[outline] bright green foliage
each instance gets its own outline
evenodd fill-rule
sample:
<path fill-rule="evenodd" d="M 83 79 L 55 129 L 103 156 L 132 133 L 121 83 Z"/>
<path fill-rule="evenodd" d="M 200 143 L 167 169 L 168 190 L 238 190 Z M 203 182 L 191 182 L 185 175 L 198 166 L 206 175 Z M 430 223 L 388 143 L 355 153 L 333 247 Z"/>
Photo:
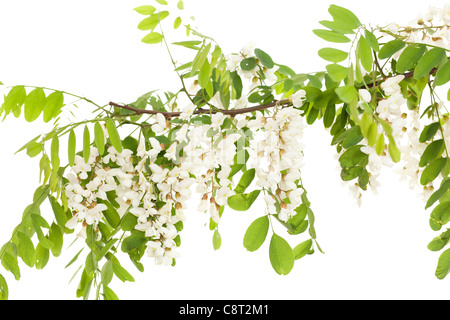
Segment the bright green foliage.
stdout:
<path fill-rule="evenodd" d="M 248 228 L 244 236 L 243 244 L 246 249 L 251 252 L 256 250 L 260 248 L 260 247 L 264 242 L 266 238 L 269 228 L 269 220 L 268 216 L 263 216 L 252 222 L 252 223 Z"/>
<path fill-rule="evenodd" d="M 379 52 L 378 57 L 380 59 L 385 59 L 390 57 L 397 52 L 402 49 L 405 45 L 406 44 L 402 41 L 397 39 L 395 39 L 388 42 L 383 46 L 381 48 Z"/>
<path fill-rule="evenodd" d="M 127 256 L 139 272 L 143 272 L 146 253 L 160 252 L 159 263 L 177 265 L 170 251 L 181 245 L 185 204 L 183 178 L 205 183 L 201 209 L 211 214 L 208 227 L 212 234 L 212 249 L 219 250 L 223 242 L 219 227 L 228 207 L 236 211 L 254 211 L 256 201 L 265 201 L 266 207 L 248 227 L 243 237 L 243 247 L 253 253 L 267 243 L 270 263 L 276 273 L 282 275 L 290 273 L 296 261 L 321 249 L 316 240 L 315 217 L 303 183 L 292 167 L 279 169 L 271 163 L 267 170 L 280 180 L 268 188 L 262 168 L 252 167 L 251 154 L 267 158 L 277 164 L 293 151 L 288 141 L 297 138 L 285 134 L 293 122 L 300 127 L 300 118 L 308 125 L 322 121 L 339 156 L 340 178 L 356 189 L 359 196 L 374 186 L 375 164 L 386 162 L 402 163 L 405 147 L 400 137 L 409 127 L 397 128 L 397 119 L 425 121 L 417 140 L 406 147 L 420 145 L 421 152 L 417 170 L 420 186 L 432 191 L 424 208 L 432 208 L 429 223 L 432 230 L 439 231 L 450 219 L 450 162 L 444 137 L 448 119 L 436 90 L 450 81 L 448 50 L 435 45 L 411 43 L 409 38 L 382 28 L 368 28 L 348 9 L 335 5 L 329 7 L 330 20 L 318 21 L 322 27 L 312 32 L 327 43 L 317 54 L 325 61 L 323 69 L 310 73 L 298 73 L 289 67 L 273 60 L 269 53 L 258 48 L 229 55 L 209 36 L 200 33 L 184 23 L 184 1 L 173 1 L 174 13 L 166 0 L 157 0 L 151 5 L 143 5 L 133 9 L 141 16 L 136 28 L 146 32 L 142 43 L 158 44 L 167 52 L 182 86 L 173 92 L 149 91 L 125 106 L 113 103 L 103 106 L 74 94 L 42 87 L 12 86 L 5 95 L 0 114 L 19 116 L 23 113 L 26 122 L 36 121 L 42 113 L 44 122 L 54 121 L 52 130 L 31 140 L 22 147 L 30 158 L 39 157 L 40 185 L 22 215 L 22 219 L 10 239 L 0 250 L 0 260 L 4 269 L 20 280 L 22 263 L 36 269 L 44 269 L 51 257 L 61 256 L 66 235 L 74 233 L 73 224 L 81 223 L 85 234 L 85 245 L 65 267 L 80 261 L 76 297 L 117 300 L 118 296 L 111 286 L 115 277 L 123 282 L 136 280 L 119 262 L 119 255 Z M 191 128 L 206 127 L 204 134 L 212 151 L 236 152 L 226 163 L 213 163 L 207 151 L 197 156 L 207 167 L 204 173 L 181 169 L 191 154 L 204 147 L 201 143 L 188 150 Z M 62 125 L 67 94 L 95 107 L 94 118 Z M 278 126 L 275 136 L 277 152 L 253 152 L 255 136 L 269 132 Z M 115 184 L 129 185 L 131 192 L 123 194 L 108 188 L 102 177 L 125 168 L 127 164 L 134 170 L 112 177 Z M 450 271 L 450 254 L 448 248 L 440 256 L 435 276 L 442 280 Z M 427 245 L 430 251 L 442 251 L 449 244 L 450 232 L 448 228 Z M 172 239 L 158 238 L 158 233 L 143 229 L 144 223 L 154 227 L 160 224 L 177 235 Z M 89 192 L 95 181 L 106 191 L 92 201 L 81 195 Z M 145 180 L 147 193 L 152 193 L 151 206 L 136 195 L 138 188 Z M 98 216 L 81 215 L 73 199 L 83 199 L 76 203 L 89 210 L 102 209 Z M 8 285 L 0 274 L 0 300 L 8 298 Z M 164 32 L 167 25 L 184 35 L 172 43 L 170 34 Z M 51 209 L 50 219 L 41 211 L 40 206 L 48 198 Z M 429 91 L 432 102 L 423 109 L 422 104 Z M 291 238 L 307 236 L 295 245 L 290 247 Z M 185 109 L 179 105 L 183 96 L 191 104 Z M 171 48 L 180 49 L 185 55 L 176 58 Z M 286 240 L 273 224 L 284 227 Z M 402 98 L 409 110 L 399 111 Z M 62 151 L 67 155 L 67 165 L 62 162 Z M 97 148 L 99 157 L 90 157 Z M 265 141 L 269 147 L 273 141 Z"/>
<path fill-rule="evenodd" d="M 269 256 L 272 266 L 277 273 L 281 275 L 287 275 L 292 269 L 294 265 L 294 254 L 292 248 L 286 240 L 274 233 L 271 238 L 269 249 Z"/>
<path fill-rule="evenodd" d="M 415 79 L 419 79 L 426 76 L 431 72 L 433 68 L 437 67 L 446 55 L 445 50 L 441 48 L 432 48 L 423 55 L 419 60 L 416 67 L 415 66 L 414 77 Z"/>

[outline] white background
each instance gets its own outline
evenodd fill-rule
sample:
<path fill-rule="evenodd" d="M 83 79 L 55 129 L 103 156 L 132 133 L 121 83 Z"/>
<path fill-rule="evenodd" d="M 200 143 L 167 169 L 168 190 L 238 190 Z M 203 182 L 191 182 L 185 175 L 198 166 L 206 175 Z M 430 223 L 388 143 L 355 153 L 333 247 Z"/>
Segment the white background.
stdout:
<path fill-rule="evenodd" d="M 140 274 L 123 254 L 121 261 L 134 276 L 137 282 L 124 284 L 115 280 L 111 285 L 121 299 L 430 299 L 449 298 L 449 279 L 439 281 L 433 276 L 439 253 L 427 251 L 426 245 L 436 234 L 428 226 L 429 211 L 424 211 L 424 202 L 389 170 L 385 170 L 378 195 L 366 194 L 360 209 L 340 179 L 330 137 L 319 122 L 305 132 L 306 164 L 303 170 L 303 179 L 316 216 L 317 239 L 326 254 L 316 253 L 297 261 L 291 274 L 279 277 L 271 267 L 268 256 L 268 240 L 256 253 L 247 252 L 241 242 L 247 226 L 265 211 L 259 201 L 247 212 L 236 212 L 227 208 L 221 223 L 222 247 L 218 252 L 212 249 L 212 234 L 205 225 L 206 215 L 197 213 L 194 200 L 182 235 L 181 257 L 174 268 L 155 266 L 152 260 L 143 258 L 146 271 Z M 150 1 L 87 0 L 69 1 L 48 1 L 16 0 L 0 2 L 0 80 L 7 85 L 26 84 L 56 88 L 85 96 L 101 104 L 110 102 L 131 102 L 145 92 L 156 89 L 167 90 L 177 88 L 179 83 L 171 70 L 168 58 L 160 47 L 143 44 L 140 40 L 146 34 L 135 27 L 143 17 L 131 10 L 137 6 L 156 3 Z M 320 27 L 317 21 L 330 19 L 327 9 L 333 2 L 351 9 L 364 24 L 383 25 L 393 21 L 408 23 L 431 5 L 443 6 L 444 1 L 326 1 L 186 0 L 184 13 L 195 16 L 199 31 L 212 36 L 227 53 L 235 52 L 252 40 L 258 47 L 268 52 L 276 62 L 288 65 L 297 72 L 323 71 L 326 63 L 317 56 L 317 49 L 329 45 L 315 36 L 311 30 Z M 32 124 L 9 116 L 0 126 L 0 244 L 7 242 L 25 207 L 31 202 L 33 193 L 38 184 L 38 158 L 30 159 L 25 153 L 13 154 L 23 144 L 40 133 L 52 129 L 41 121 Z M 78 276 L 69 284 L 69 280 L 79 264 L 63 269 L 80 247 L 81 241 L 67 250 L 58 258 L 51 257 L 46 269 L 38 271 L 21 264 L 22 279 L 17 281 L 0 267 L 10 286 L 10 299 L 74 299 Z M 308 238 L 306 234 L 290 238 L 280 229 L 293 246 Z M 92 110 L 89 105 L 80 104 L 80 121 Z M 64 245 L 65 249 L 73 239 L 68 236 Z"/>

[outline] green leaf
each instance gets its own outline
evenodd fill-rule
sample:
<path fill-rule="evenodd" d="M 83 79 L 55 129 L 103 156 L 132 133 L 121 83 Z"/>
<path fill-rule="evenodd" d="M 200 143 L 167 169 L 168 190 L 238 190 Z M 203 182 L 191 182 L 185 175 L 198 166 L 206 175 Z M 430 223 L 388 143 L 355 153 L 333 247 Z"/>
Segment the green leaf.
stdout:
<path fill-rule="evenodd" d="M 21 275 L 19 265 L 18 266 L 17 254 L 13 254 L 5 251 L 1 257 L 1 262 L 3 266 L 4 266 L 6 270 L 11 272 L 16 280 L 19 280 Z"/>
<path fill-rule="evenodd" d="M 53 244 L 47 237 L 45 237 L 41 228 L 42 227 L 49 229 L 50 227 L 45 219 L 41 216 L 37 214 L 32 214 L 30 215 L 32 222 L 32 224 L 35 230 L 39 240 L 39 244 L 46 249 L 48 249 L 52 248 Z"/>
<path fill-rule="evenodd" d="M 357 125 L 348 130 L 347 129 L 347 134 L 345 137 L 342 142 L 342 146 L 347 149 L 356 145 L 364 138 L 361 132 L 359 125 Z"/>
<path fill-rule="evenodd" d="M 9 295 L 8 286 L 6 281 L 4 277 L 0 274 L 0 301 L 4 300 L 8 300 Z"/>
<path fill-rule="evenodd" d="M 178 29 L 182 22 L 182 21 L 181 17 L 177 17 L 174 21 L 174 26 L 173 24 L 174 29 Z"/>
<path fill-rule="evenodd" d="M 120 224 L 121 229 L 124 231 L 132 231 L 136 225 L 137 223 L 137 216 L 135 216 L 129 212 L 127 212 L 122 218 Z"/>
<path fill-rule="evenodd" d="M 430 225 L 434 231 L 436 231 L 440 229 L 442 225 L 444 225 L 449 221 L 450 217 L 450 201 L 443 201 L 435 207 L 432 211 L 430 215 Z"/>
<path fill-rule="evenodd" d="M 197 52 L 197 54 L 194 59 L 192 65 L 189 75 L 192 75 L 203 66 L 203 64 L 207 59 L 209 52 L 211 48 L 211 43 L 209 43 L 203 47 L 202 48 L 202 49 Z"/>
<path fill-rule="evenodd" d="M 26 97 L 24 103 L 24 116 L 26 121 L 31 122 L 37 119 L 43 110 L 46 98 L 43 88 L 36 88 L 29 93 Z"/>
<path fill-rule="evenodd" d="M 113 270 L 115 275 L 123 282 L 127 281 L 132 282 L 136 281 L 135 280 L 129 272 L 121 266 L 119 262 L 115 260 L 113 260 Z"/>
<path fill-rule="evenodd" d="M 129 236 L 124 239 L 121 246 L 121 250 L 124 252 L 129 252 L 144 245 L 147 241 L 145 237 L 145 233 L 140 231 L 134 230 L 133 231 Z"/>
<path fill-rule="evenodd" d="M 99 122 L 96 122 L 94 126 L 94 134 L 95 136 L 94 141 L 100 155 L 103 155 L 105 148 L 105 141 L 104 132 L 102 127 Z"/>
<path fill-rule="evenodd" d="M 373 59 L 371 49 L 371 48 L 366 39 L 362 36 L 360 36 L 358 43 L 357 49 L 358 51 L 358 56 L 360 60 L 362 67 L 368 72 L 372 71 Z"/>
<path fill-rule="evenodd" d="M 260 49 L 256 48 L 254 51 L 255 55 L 262 65 L 269 69 L 273 68 L 274 67 L 274 63 L 271 57 L 265 52 Z"/>
<path fill-rule="evenodd" d="M 437 201 L 447 192 L 450 187 L 450 178 L 446 177 L 441 183 L 439 188 L 431 195 L 427 201 L 425 208 L 426 209 L 430 207 Z"/>
<path fill-rule="evenodd" d="M 261 190 L 255 190 L 247 194 L 237 194 L 230 196 L 227 200 L 228 205 L 234 210 L 239 211 L 245 211 L 249 209 L 258 196 Z"/>
<path fill-rule="evenodd" d="M 448 243 L 450 239 L 450 229 L 447 229 L 447 230 L 436 237 L 427 245 L 427 249 L 428 249 L 431 251 L 439 251 L 445 247 Z"/>
<path fill-rule="evenodd" d="M 428 145 L 424 151 L 420 159 L 419 163 L 419 167 L 423 167 L 425 166 L 431 161 L 440 155 L 443 151 L 445 147 L 444 140 L 442 139 L 437 139 L 439 140 L 435 140 Z"/>
<path fill-rule="evenodd" d="M 54 213 L 57 225 L 66 233 L 72 232 L 67 227 L 66 229 L 65 225 L 69 218 L 64 209 L 57 201 L 56 198 L 49 194 L 48 198 L 50 202 L 52 209 Z"/>
<path fill-rule="evenodd" d="M 332 80 L 339 83 L 341 81 L 347 77 L 348 73 L 348 68 L 342 66 L 337 64 L 330 64 L 326 66 L 326 69 L 328 73 Z"/>
<path fill-rule="evenodd" d="M 360 150 L 362 146 L 363 145 L 356 145 L 348 149 L 340 156 L 339 161 L 341 165 L 342 168 L 350 168 L 355 166 L 365 159 L 368 155 L 364 153 Z"/>
<path fill-rule="evenodd" d="M 446 55 L 444 48 L 432 48 L 421 57 L 416 66 L 414 72 L 414 79 L 419 79 L 423 77 L 428 76 L 432 69 L 438 66 L 442 60 Z"/>
<path fill-rule="evenodd" d="M 85 271 L 89 276 L 93 276 L 97 268 L 97 262 L 95 261 L 93 252 L 92 251 L 86 256 L 85 263 Z"/>
<path fill-rule="evenodd" d="M 370 46 L 374 51 L 379 52 L 379 50 L 380 50 L 378 41 L 373 33 L 366 29 L 365 32 L 365 38 Z"/>
<path fill-rule="evenodd" d="M 156 10 L 157 9 L 153 6 L 149 5 L 142 5 L 144 6 L 140 6 L 133 9 L 140 14 L 145 15 L 149 15 L 153 14 Z"/>
<path fill-rule="evenodd" d="M 69 166 L 73 167 L 75 163 L 76 147 L 76 138 L 75 134 L 73 130 L 71 130 L 69 134 L 68 145 L 68 156 Z"/>
<path fill-rule="evenodd" d="M 32 267 L 34 266 L 35 260 L 35 249 L 33 243 L 28 235 L 25 234 L 19 231 L 17 234 L 19 240 L 18 247 L 17 246 L 19 255 L 27 266 Z"/>
<path fill-rule="evenodd" d="M 389 154 L 393 162 L 396 163 L 400 161 L 401 155 L 401 154 L 393 138 L 389 137 L 389 143 L 388 148 Z"/>
<path fill-rule="evenodd" d="M 297 260 L 303 257 L 310 251 L 312 244 L 312 239 L 309 239 L 299 244 L 295 247 L 293 249 L 294 259 Z"/>
<path fill-rule="evenodd" d="M 119 299 L 115 292 L 105 284 L 102 285 L 103 289 L 103 294 L 105 298 L 105 300 L 119 300 Z"/>
<path fill-rule="evenodd" d="M 435 122 L 425 126 L 420 135 L 419 140 L 420 143 L 423 143 L 429 140 L 433 137 L 434 137 L 436 133 L 440 127 L 440 123 L 439 122 Z"/>
<path fill-rule="evenodd" d="M 395 39 L 386 43 L 380 50 L 378 56 L 378 58 L 383 60 L 390 57 L 395 53 L 402 49 L 405 45 L 406 44 L 402 41 L 397 39 Z"/>
<path fill-rule="evenodd" d="M 356 167 L 348 168 L 343 168 L 341 171 L 341 179 L 344 181 L 349 181 L 354 179 L 360 176 L 363 172 L 363 168 L 359 166 L 354 166 Z"/>
<path fill-rule="evenodd" d="M 5 112 L 7 116 L 10 112 L 14 112 L 17 108 L 19 111 L 22 105 L 23 105 L 27 95 L 26 91 L 24 87 L 25 86 L 14 86 L 9 92 L 7 96 L 5 97 L 4 102 L 2 105 L 2 108 Z M 0 108 L 0 114 L 2 113 Z"/>
<path fill-rule="evenodd" d="M 450 60 L 449 60 L 441 67 L 437 71 L 434 83 L 435 86 L 440 86 L 446 84 L 449 80 L 450 82 Z"/>
<path fill-rule="evenodd" d="M 108 285 L 112 280 L 114 274 L 113 269 L 113 263 L 111 260 L 107 260 L 107 261 L 103 266 L 101 272 L 101 283 L 104 285 Z"/>
<path fill-rule="evenodd" d="M 257 65 L 257 60 L 253 57 L 243 59 L 240 63 L 241 69 L 245 71 L 250 71 L 254 69 Z"/>
<path fill-rule="evenodd" d="M 45 103 L 43 109 L 43 118 L 44 122 L 48 122 L 52 119 L 59 115 L 64 104 L 64 97 L 63 93 L 59 91 L 56 91 L 52 93 L 46 98 Z"/>
<path fill-rule="evenodd" d="M 83 140 L 83 156 L 85 163 L 87 163 L 89 162 L 90 154 L 90 133 L 88 128 L 87 125 L 84 127 Z"/>
<path fill-rule="evenodd" d="M 420 182 L 422 185 L 426 185 L 434 180 L 440 173 L 444 167 L 447 161 L 447 158 L 438 158 L 431 161 L 424 170 L 420 178 Z"/>
<path fill-rule="evenodd" d="M 318 51 L 318 55 L 323 59 L 335 63 L 343 61 L 348 58 L 348 53 L 344 51 L 338 49 L 332 48 L 323 48 Z"/>
<path fill-rule="evenodd" d="M 356 88 L 352 85 L 348 85 L 340 87 L 339 87 L 335 89 L 335 91 L 338 96 L 342 101 L 346 103 L 350 103 L 358 99 L 358 92 Z"/>
<path fill-rule="evenodd" d="M 333 31 L 343 34 L 354 34 L 355 32 L 350 28 L 349 28 L 347 24 L 342 22 L 343 21 L 329 21 L 323 20 L 318 22 L 320 23 L 320 24 L 332 30 Z"/>
<path fill-rule="evenodd" d="M 157 13 L 156 13 L 142 20 L 138 25 L 138 29 L 139 29 L 143 31 L 147 30 L 151 30 L 153 31 L 158 24 L 167 17 L 169 16 L 169 12 L 167 11 L 162 11 Z"/>
<path fill-rule="evenodd" d="M 251 183 L 253 180 L 255 176 L 255 170 L 256 169 L 252 168 L 248 170 L 242 175 L 242 176 L 234 191 L 239 194 L 244 192 Z"/>
<path fill-rule="evenodd" d="M 56 257 L 60 256 L 63 244 L 63 232 L 60 227 L 57 224 L 53 223 L 52 224 L 50 228 L 48 237 L 49 239 L 53 244 L 52 248 L 51 246 L 51 251 L 54 257 Z"/>
<path fill-rule="evenodd" d="M 96 254 L 95 259 L 97 262 L 101 260 L 108 252 L 109 250 L 118 240 L 117 238 L 112 238 L 114 239 L 110 239 L 100 251 Z"/>
<path fill-rule="evenodd" d="M 334 21 L 338 21 L 346 25 L 346 26 L 351 29 L 355 29 L 362 25 L 361 24 L 359 20 L 354 13 L 347 9 L 333 4 L 329 7 L 328 11 L 332 16 L 334 20 Z"/>
<path fill-rule="evenodd" d="M 113 228 L 117 228 L 119 224 L 121 219 L 120 216 L 117 211 L 112 204 L 108 201 L 103 201 L 101 202 L 107 206 L 107 210 L 104 210 L 103 213 L 105 217 L 108 222 Z"/>
<path fill-rule="evenodd" d="M 255 251 L 260 248 L 260 247 L 264 242 L 266 238 L 268 232 L 269 226 L 269 219 L 267 215 L 256 219 L 250 225 L 247 229 L 243 240 L 243 244 L 246 249 L 251 252 Z"/>
<path fill-rule="evenodd" d="M 438 263 L 436 268 L 435 275 L 438 279 L 444 279 L 448 273 L 450 269 L 450 249 L 446 249 L 440 256 L 438 260 Z"/>
<path fill-rule="evenodd" d="M 324 127 L 327 128 L 331 127 L 335 118 L 336 109 L 335 105 L 329 105 L 325 110 L 323 118 Z"/>
<path fill-rule="evenodd" d="M 216 250 L 220 249 L 221 245 L 221 236 L 218 230 L 216 228 L 213 235 L 212 243 L 213 241 L 213 246 L 214 250 Z"/>
<path fill-rule="evenodd" d="M 157 32 L 152 32 L 146 35 L 146 36 L 142 38 L 142 42 L 149 44 L 155 44 L 160 43 L 163 39 L 164 38 L 163 35 Z"/>
<path fill-rule="evenodd" d="M 319 29 L 314 29 L 313 32 L 315 34 L 319 37 L 329 42 L 338 43 L 345 43 L 350 42 L 350 39 L 344 35 L 340 33 L 331 30 Z"/>
<path fill-rule="evenodd" d="M 243 86 L 241 77 L 240 77 L 236 71 L 232 71 L 234 72 L 230 72 L 230 76 L 232 81 L 233 88 L 235 92 L 234 100 L 235 99 L 237 100 L 241 98 Z"/>
<path fill-rule="evenodd" d="M 184 8 L 184 2 L 181 0 L 179 2 L 178 0 L 177 7 L 179 10 L 183 10 Z"/>
<path fill-rule="evenodd" d="M 154 0 L 157 2 L 163 5 L 168 5 L 168 2 L 164 0 Z"/>
<path fill-rule="evenodd" d="M 191 49 L 199 50 L 199 48 L 197 46 L 203 42 L 201 41 L 196 40 L 192 40 L 190 41 L 186 41 L 176 42 L 172 43 L 172 44 L 185 47 Z"/>
<path fill-rule="evenodd" d="M 377 141 L 378 129 L 378 125 L 376 122 L 372 122 L 369 127 L 369 128 L 367 136 L 368 143 L 370 146 L 374 146 L 375 145 Z"/>
<path fill-rule="evenodd" d="M 426 50 L 426 46 L 424 45 L 408 45 L 401 54 L 397 60 L 396 69 L 398 73 L 403 73 L 413 67 L 419 60 L 422 57 Z"/>
<path fill-rule="evenodd" d="M 120 153 L 123 151 L 122 144 L 120 137 L 114 122 L 112 119 L 107 119 L 106 122 L 106 126 L 109 137 L 111 143 L 118 153 Z"/>
<path fill-rule="evenodd" d="M 376 153 L 379 155 L 381 155 L 385 148 L 385 141 L 384 134 L 380 134 L 377 139 L 375 146 Z"/>
<path fill-rule="evenodd" d="M 55 135 L 52 140 L 51 145 L 51 163 L 54 171 L 58 170 L 60 166 L 59 149 L 59 139 L 57 135 Z"/>
<path fill-rule="evenodd" d="M 69 262 L 65 267 L 66 268 L 67 268 L 75 262 L 78 258 L 81 253 L 84 249 L 85 248 L 81 248 L 78 252 Z"/>
<path fill-rule="evenodd" d="M 50 255 L 49 253 L 49 249 L 45 247 L 39 242 L 36 247 L 35 254 L 35 266 L 37 270 L 42 270 L 47 264 L 49 260 Z"/>
<path fill-rule="evenodd" d="M 269 247 L 269 257 L 271 264 L 273 268 L 278 274 L 283 275 L 287 275 L 292 269 L 294 265 L 294 256 L 293 251 L 289 244 L 286 240 L 274 233 L 272 236 Z"/>
<path fill-rule="evenodd" d="M 209 81 L 210 83 L 210 66 L 207 60 L 205 60 L 205 61 L 200 69 L 198 76 L 198 83 L 202 88 L 206 88 L 208 84 Z"/>
<path fill-rule="evenodd" d="M 44 149 L 44 147 L 41 143 L 33 142 L 29 142 L 31 143 L 27 144 L 27 155 L 32 158 L 36 156 L 41 153 Z"/>

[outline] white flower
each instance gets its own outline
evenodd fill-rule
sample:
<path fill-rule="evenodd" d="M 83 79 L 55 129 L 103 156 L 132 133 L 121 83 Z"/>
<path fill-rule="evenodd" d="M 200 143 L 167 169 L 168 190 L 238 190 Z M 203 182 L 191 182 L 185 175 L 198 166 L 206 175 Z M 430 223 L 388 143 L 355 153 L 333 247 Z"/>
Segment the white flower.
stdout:
<path fill-rule="evenodd" d="M 188 121 L 193 113 L 194 113 L 196 106 L 192 104 L 189 104 L 183 108 L 181 112 L 180 118 L 186 121 Z"/>
<path fill-rule="evenodd" d="M 397 92 L 401 89 L 400 88 L 397 84 L 403 80 L 405 76 L 403 75 L 398 75 L 396 76 L 387 78 L 381 85 L 381 87 L 385 93 L 386 95 L 390 95 L 395 92 Z"/>
<path fill-rule="evenodd" d="M 176 141 L 180 143 L 189 141 L 188 140 L 187 137 L 188 128 L 188 124 L 183 124 L 180 129 L 176 132 L 175 139 Z"/>
<path fill-rule="evenodd" d="M 359 89 L 359 95 L 362 100 L 363 101 L 367 103 L 369 103 L 371 100 L 371 95 L 369 91 L 365 89 Z"/>
<path fill-rule="evenodd" d="M 166 119 L 162 113 L 157 113 L 156 116 L 156 123 L 151 126 L 152 129 L 155 133 L 159 133 L 163 132 L 166 128 Z"/>
<path fill-rule="evenodd" d="M 232 190 L 228 188 L 230 187 L 224 186 L 226 187 L 221 187 L 217 192 L 215 199 L 216 203 L 220 205 L 221 206 L 225 205 L 227 202 L 228 197 L 229 197 L 235 194 L 236 193 Z"/>
<path fill-rule="evenodd" d="M 162 148 L 160 142 L 156 139 L 152 137 L 148 139 L 150 143 L 152 148 L 146 153 L 151 157 L 154 157 L 158 155 L 162 150 Z"/>
<path fill-rule="evenodd" d="M 306 91 L 301 89 L 296 92 L 289 97 L 289 100 L 293 103 L 294 107 L 296 107 L 298 108 L 302 106 L 304 101 L 306 98 Z"/>
<path fill-rule="evenodd" d="M 209 208 L 209 212 L 213 221 L 218 224 L 220 223 L 220 219 L 219 212 L 217 208 L 216 203 L 210 203 Z"/>
<path fill-rule="evenodd" d="M 171 160 L 175 160 L 177 155 L 176 150 L 177 152 L 177 142 L 174 142 L 166 151 L 165 155 L 164 155 L 167 159 Z"/>
<path fill-rule="evenodd" d="M 222 124 L 225 118 L 225 116 L 223 113 L 217 112 L 211 116 L 211 127 L 214 129 L 220 129 L 220 127 Z"/>

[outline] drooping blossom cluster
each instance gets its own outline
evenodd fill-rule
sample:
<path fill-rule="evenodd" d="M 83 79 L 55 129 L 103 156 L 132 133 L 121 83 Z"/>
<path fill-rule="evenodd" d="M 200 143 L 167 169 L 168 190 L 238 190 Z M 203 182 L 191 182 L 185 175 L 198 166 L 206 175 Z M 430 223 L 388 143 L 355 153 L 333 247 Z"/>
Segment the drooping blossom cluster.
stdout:
<path fill-rule="evenodd" d="M 99 156 L 97 148 L 91 147 L 91 155 L 87 164 L 81 156 L 75 156 L 75 165 L 67 176 L 69 182 L 65 188 L 68 204 L 73 213 L 73 217 L 67 222 L 66 226 L 71 229 L 80 228 L 78 235 L 85 238 L 86 225 L 93 225 L 99 237 L 97 225 L 104 217 L 103 212 L 109 209 L 103 201 L 115 201 L 119 206 L 115 209 L 121 218 L 128 212 L 137 217 L 136 229 L 144 232 L 151 241 L 147 241 L 147 252 L 149 256 L 154 257 L 157 264 L 170 264 L 177 255 L 175 239 L 178 234 L 175 224 L 185 219 L 183 211 L 186 207 L 185 202 L 190 196 L 190 186 L 193 182 L 188 173 L 182 166 L 175 166 L 169 170 L 155 163 L 157 156 L 163 149 L 160 143 L 154 138 L 149 138 L 149 147 L 147 151 L 145 139 L 141 138 L 135 155 L 130 149 L 125 149 L 119 154 L 113 146 L 108 147 L 105 155 Z M 170 151 L 164 155 L 170 156 Z"/>

